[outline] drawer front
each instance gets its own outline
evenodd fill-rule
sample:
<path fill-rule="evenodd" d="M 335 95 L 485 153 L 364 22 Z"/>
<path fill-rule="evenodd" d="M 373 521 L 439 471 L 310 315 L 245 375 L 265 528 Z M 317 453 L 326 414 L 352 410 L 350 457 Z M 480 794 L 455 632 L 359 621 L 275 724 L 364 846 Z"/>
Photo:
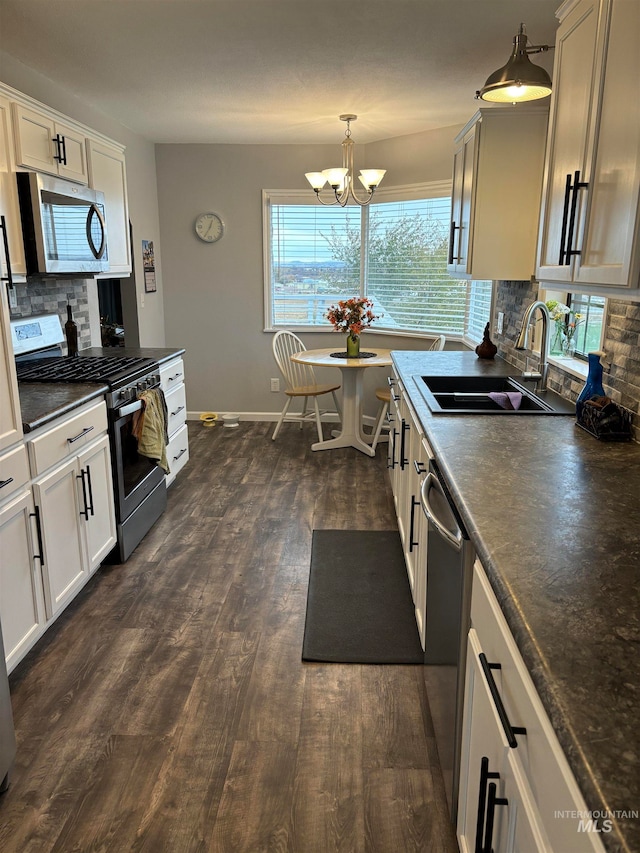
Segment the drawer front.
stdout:
<path fill-rule="evenodd" d="M 171 438 L 167 448 L 167 456 L 170 472 L 166 480 L 166 484 L 170 485 L 189 459 L 188 428 L 185 423 Z"/>
<path fill-rule="evenodd" d="M 174 360 L 160 368 L 160 379 L 161 387 L 165 395 L 169 393 L 180 384 L 184 382 L 184 361 L 180 358 Z"/>
<path fill-rule="evenodd" d="M 21 445 L 6 453 L 0 457 L 0 502 L 2 502 L 29 481 L 30 476 L 27 453 L 25 445 Z"/>
<path fill-rule="evenodd" d="M 165 395 L 168 415 L 168 433 L 170 438 L 186 421 L 186 388 L 182 383 Z"/>
<path fill-rule="evenodd" d="M 511 727 L 526 727 L 526 735 L 516 735 L 517 747 L 510 750 L 526 777 L 553 849 L 561 850 L 565 853 L 582 853 L 603 849 L 593 833 L 581 833 L 577 831 L 578 820 L 558 819 L 556 815 L 558 811 L 573 812 L 586 811 L 587 807 L 516 644 L 482 566 L 477 560 L 474 569 L 471 622 L 478 635 L 482 649 L 490 664 L 500 664 L 500 669 L 491 670 Z"/>
<path fill-rule="evenodd" d="M 101 400 L 28 441 L 30 462 L 33 476 L 39 475 L 55 464 L 75 454 L 84 446 L 97 438 L 107 430 L 107 415 L 105 402 Z"/>

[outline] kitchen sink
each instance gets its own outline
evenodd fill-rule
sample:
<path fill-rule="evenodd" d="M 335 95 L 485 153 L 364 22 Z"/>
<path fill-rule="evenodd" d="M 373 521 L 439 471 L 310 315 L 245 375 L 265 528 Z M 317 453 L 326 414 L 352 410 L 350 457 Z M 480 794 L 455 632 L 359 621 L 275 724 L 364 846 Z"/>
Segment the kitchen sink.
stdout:
<path fill-rule="evenodd" d="M 575 406 L 549 390 L 536 392 L 514 377 L 500 376 L 424 376 L 415 378 L 416 384 L 433 414 L 559 415 L 575 415 Z M 488 395 L 493 393 L 506 394 L 520 393 L 522 397 L 518 408 L 505 408 Z"/>

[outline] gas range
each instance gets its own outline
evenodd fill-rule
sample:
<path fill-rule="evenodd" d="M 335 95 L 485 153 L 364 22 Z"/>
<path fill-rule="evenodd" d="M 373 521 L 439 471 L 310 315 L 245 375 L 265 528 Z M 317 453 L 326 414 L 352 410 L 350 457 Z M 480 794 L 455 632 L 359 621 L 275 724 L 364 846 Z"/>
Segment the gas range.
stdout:
<path fill-rule="evenodd" d="M 139 392 L 158 386 L 160 382 L 159 365 L 152 359 L 143 357 L 95 356 L 83 356 L 71 357 L 57 355 L 42 357 L 17 356 L 16 361 L 17 377 L 20 382 L 55 383 L 98 383 L 108 385 L 110 391 L 104 396 L 108 409 L 115 409 L 136 399 Z"/>

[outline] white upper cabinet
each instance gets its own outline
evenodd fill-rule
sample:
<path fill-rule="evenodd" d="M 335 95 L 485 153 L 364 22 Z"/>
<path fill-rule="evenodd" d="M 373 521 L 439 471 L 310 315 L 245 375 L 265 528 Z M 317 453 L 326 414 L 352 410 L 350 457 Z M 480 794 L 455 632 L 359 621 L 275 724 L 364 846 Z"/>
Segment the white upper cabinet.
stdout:
<path fill-rule="evenodd" d="M 131 255 L 125 159 L 123 149 L 88 138 L 87 145 L 89 176 L 89 183 L 91 187 L 104 193 L 106 212 L 109 268 L 108 277 L 130 273 L 132 268 L 131 263 Z"/>
<path fill-rule="evenodd" d="M 484 280 L 498 279 L 515 280 L 528 280 L 534 271 L 548 112 L 547 106 L 521 104 L 516 106 L 482 107 L 455 139 L 448 270 L 454 277 Z"/>
<path fill-rule="evenodd" d="M 26 265 L 15 174 L 15 164 L 13 154 L 13 138 L 11 113 L 9 100 L 0 94 L 0 215 L 5 217 L 6 241 L 0 249 L 0 275 L 5 282 L 9 277 L 9 268 L 11 275 L 23 279 L 26 275 Z M 4 239 L 0 234 L 0 240 Z"/>
<path fill-rule="evenodd" d="M 84 184 L 88 184 L 85 138 L 83 134 L 66 125 L 60 123 L 45 114 L 16 103 L 14 107 L 14 129 L 17 165 L 39 171 L 56 175 Z"/>
<path fill-rule="evenodd" d="M 15 362 L 10 331 L 9 309 L 7 299 L 6 290 L 3 282 L 0 290 L 0 451 L 10 447 L 23 439 L 23 430 L 16 374 Z"/>
<path fill-rule="evenodd" d="M 640 35 L 640 4 L 626 0 L 573 0 L 560 7 L 549 127 L 536 274 L 539 281 L 585 292 L 599 292 L 606 295 L 638 295 L 640 262 L 640 99 L 638 95 L 640 56 L 637 46 Z"/>

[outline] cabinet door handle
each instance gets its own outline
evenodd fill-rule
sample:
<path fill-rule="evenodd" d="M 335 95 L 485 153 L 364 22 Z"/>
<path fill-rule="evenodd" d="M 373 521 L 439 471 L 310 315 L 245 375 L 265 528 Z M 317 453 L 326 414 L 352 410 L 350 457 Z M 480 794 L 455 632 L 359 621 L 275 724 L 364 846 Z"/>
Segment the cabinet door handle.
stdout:
<path fill-rule="evenodd" d="M 178 455 L 173 457 L 173 461 L 177 461 L 183 454 L 187 452 L 187 448 L 183 448 L 178 454 Z"/>
<path fill-rule="evenodd" d="M 478 804 L 476 832 L 474 853 L 483 853 L 483 844 L 485 825 L 487 791 L 488 779 L 499 779 L 499 774 L 495 772 L 489 772 L 489 758 L 483 755 L 481 762 Z"/>
<path fill-rule="evenodd" d="M 426 466 L 424 462 L 418 460 L 414 460 L 414 466 L 417 474 L 420 475 L 426 472 Z"/>
<path fill-rule="evenodd" d="M 13 477 L 9 477 L 8 479 L 1 481 L 0 482 L 0 488 L 2 488 L 10 484 L 14 479 Z"/>
<path fill-rule="evenodd" d="M 455 224 L 455 220 L 452 220 L 450 224 L 449 246 L 448 261 L 449 264 L 453 264 L 455 260 L 456 261 L 460 260 L 459 256 L 454 256 L 454 252 L 455 232 L 461 228 Z"/>
<path fill-rule="evenodd" d="M 410 428 L 410 424 L 403 419 L 401 429 L 401 438 L 400 447 L 399 462 L 401 470 L 404 470 L 405 466 L 408 465 L 409 461 L 405 455 L 406 445 L 406 434 Z"/>
<path fill-rule="evenodd" d="M 395 455 L 397 442 L 398 432 L 395 428 L 391 432 L 391 448 L 392 446 L 391 463 L 387 467 L 392 469 L 396 467 L 396 462 Z"/>
<path fill-rule="evenodd" d="M 566 174 L 565 191 L 563 207 L 563 217 L 562 221 L 560 245 L 559 258 L 559 265 L 561 266 L 565 264 L 566 245 L 566 236 L 568 220 L 570 198 L 572 189 L 571 174 Z"/>
<path fill-rule="evenodd" d="M 179 406 L 176 410 L 171 412 L 170 415 L 172 417 L 176 415 L 186 407 L 182 406 Z"/>
<path fill-rule="evenodd" d="M 94 516 L 94 505 L 92 489 L 92 483 L 91 476 L 90 467 L 87 463 L 86 469 L 87 481 L 88 494 L 89 502 L 88 509 L 91 516 Z"/>
<path fill-rule="evenodd" d="M 395 383 L 395 378 L 391 376 L 388 376 L 387 379 L 387 384 L 392 388 Z"/>
<path fill-rule="evenodd" d="M 479 653 L 479 659 L 486 679 L 508 743 L 510 748 L 516 748 L 518 745 L 515 735 L 526 735 L 526 728 L 520 727 L 513 727 L 510 722 L 491 671 L 495 669 L 501 669 L 501 664 L 497 663 L 489 663 L 484 653 Z"/>
<path fill-rule="evenodd" d="M 498 805 L 508 806 L 508 798 L 501 798 L 497 797 L 497 785 L 492 781 L 488 786 L 487 807 L 486 825 L 485 834 L 484 845 L 482 849 L 483 853 L 493 853 L 492 840 L 495 815 L 495 807 Z M 499 773 L 494 775 L 499 777 Z"/>
<path fill-rule="evenodd" d="M 580 181 L 580 172 L 576 171 L 574 175 L 574 181 L 572 191 L 571 209 L 567 235 L 567 245 L 565 253 L 565 264 L 570 264 L 571 257 L 576 256 L 581 254 L 581 250 L 571 248 L 573 242 L 577 207 L 578 193 L 580 189 L 588 188 L 588 182 Z"/>
<path fill-rule="evenodd" d="M 62 165 L 67 165 L 66 152 L 66 148 L 65 137 L 58 133 L 52 140 L 56 146 L 57 150 L 57 154 L 54 154 L 53 159 L 57 161 Z"/>
<path fill-rule="evenodd" d="M 1 281 L 6 281 L 9 288 L 13 289 L 13 281 L 10 256 L 6 221 L 4 215 L 0 215 L 0 228 L 2 228 L 3 234 L 3 242 L 7 275 L 0 278 Z"/>
<path fill-rule="evenodd" d="M 87 498 L 86 474 L 85 469 L 81 469 L 81 473 L 75 477 L 82 481 L 82 489 L 84 509 L 80 511 L 79 515 L 84 517 L 88 522 L 89 512 Z"/>
<path fill-rule="evenodd" d="M 72 438 L 67 438 L 67 443 L 71 444 L 83 437 L 94 429 L 94 426 L 89 426 L 81 431 L 79 434 Z"/>
<path fill-rule="evenodd" d="M 43 540 L 39 505 L 34 505 L 34 513 L 30 513 L 29 516 L 35 518 L 36 526 L 36 530 L 39 553 L 34 555 L 34 559 L 39 560 L 42 568 L 45 564 L 44 561 Z"/>
<path fill-rule="evenodd" d="M 416 499 L 416 498 L 413 494 L 411 497 L 410 521 L 409 542 L 409 551 L 412 552 L 414 548 L 419 545 L 419 541 L 414 541 L 415 521 L 415 508 L 420 505 L 420 501 Z"/>

